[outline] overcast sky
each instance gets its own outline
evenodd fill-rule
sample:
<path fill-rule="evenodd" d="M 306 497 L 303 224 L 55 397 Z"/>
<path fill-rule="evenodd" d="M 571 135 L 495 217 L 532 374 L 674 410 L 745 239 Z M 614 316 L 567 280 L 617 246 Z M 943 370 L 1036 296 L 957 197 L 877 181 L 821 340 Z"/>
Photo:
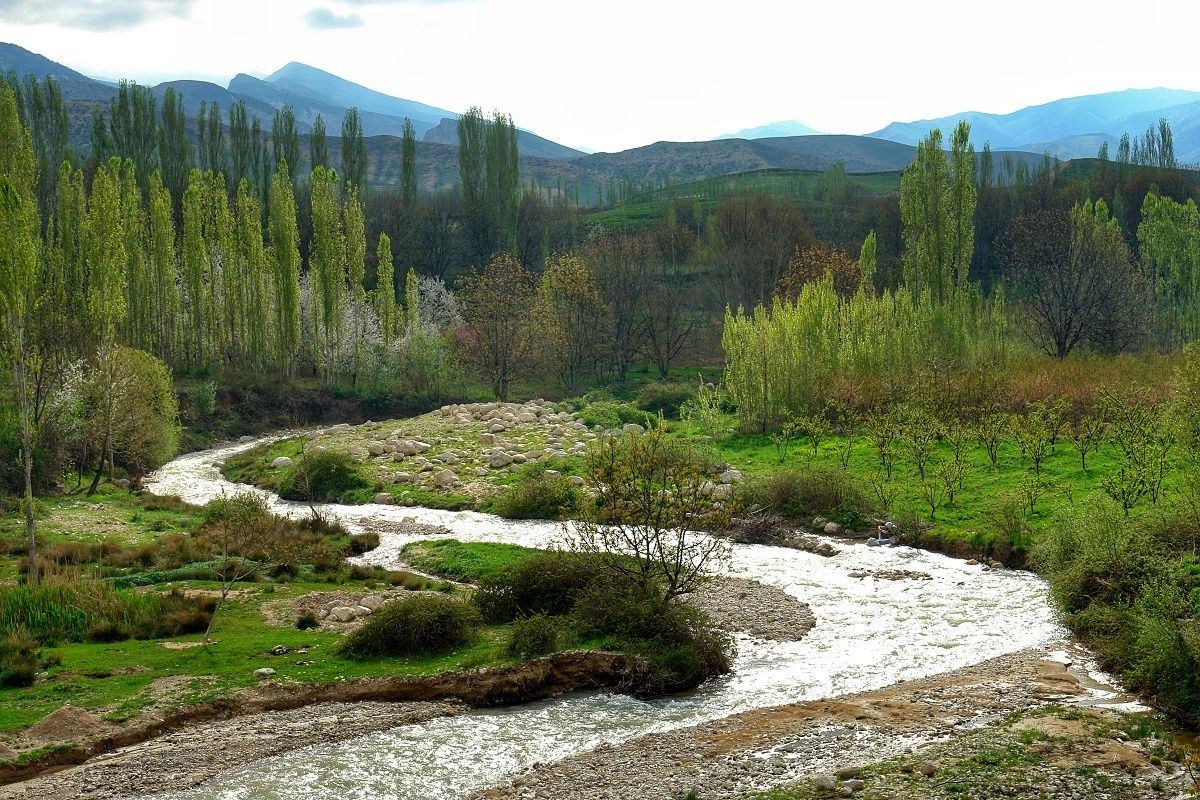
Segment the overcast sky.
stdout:
<path fill-rule="evenodd" d="M 1101 2 L 1011 0 L 1004 3 L 807 0 L 602 0 L 231 0 L 0 0 L 0 37 L 94 76 L 154 83 L 171 78 L 203 78 L 224 84 L 237 72 L 265 75 L 296 59 L 387 93 L 459 112 L 474 104 L 511 113 L 518 125 L 568 145 L 613 151 L 660 140 L 695 140 L 779 120 L 796 119 L 825 132 L 867 133 L 894 121 L 936 117 L 966 110 L 1005 112 L 1056 98 L 1135 87 L 1200 88 L 1200 13 L 1194 0 L 1149 0 L 1109 14 Z"/>

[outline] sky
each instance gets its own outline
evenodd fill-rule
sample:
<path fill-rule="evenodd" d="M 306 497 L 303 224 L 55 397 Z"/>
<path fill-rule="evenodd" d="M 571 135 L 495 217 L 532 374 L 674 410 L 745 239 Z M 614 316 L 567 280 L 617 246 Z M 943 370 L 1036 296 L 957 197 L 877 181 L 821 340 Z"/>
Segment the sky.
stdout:
<path fill-rule="evenodd" d="M 184 77 L 226 83 L 238 71 L 265 76 L 290 61 L 301 61 L 386 93 L 459 112 L 473 105 L 509 112 L 519 126 L 570 146 L 610 152 L 662 140 L 700 140 L 775 121 L 797 119 L 825 133 L 868 133 L 893 121 L 932 118 L 969 110 L 1004 113 L 1053 99 L 1130 88 L 1166 87 L 1200 90 L 1200 63 L 1196 41 L 1200 11 L 1194 0 L 1150 0 L 1124 10 L 1119 22 L 1096 2 L 1011 0 L 1004 3 L 837 0 L 691 0 L 168 0 L 0 0 L 0 41 L 13 42 L 93 77 L 134 79 L 149 84 Z"/>

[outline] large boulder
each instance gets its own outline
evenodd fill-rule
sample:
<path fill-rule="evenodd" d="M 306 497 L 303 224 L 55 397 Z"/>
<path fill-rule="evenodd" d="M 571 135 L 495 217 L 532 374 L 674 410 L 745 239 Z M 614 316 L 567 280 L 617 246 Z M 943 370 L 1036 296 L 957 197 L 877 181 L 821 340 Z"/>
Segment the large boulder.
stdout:
<path fill-rule="evenodd" d="M 451 469 L 444 469 L 434 474 L 433 481 L 436 486 L 440 488 L 445 488 L 453 485 L 458 482 L 458 477 Z"/>
<path fill-rule="evenodd" d="M 273 469 L 277 469 L 289 467 L 293 465 L 292 459 L 286 456 L 279 456 L 272 461 L 271 466 Z"/>
<path fill-rule="evenodd" d="M 504 451 L 496 451 L 488 455 L 488 463 L 491 468 L 496 469 L 506 467 L 513 463 L 513 457 Z"/>

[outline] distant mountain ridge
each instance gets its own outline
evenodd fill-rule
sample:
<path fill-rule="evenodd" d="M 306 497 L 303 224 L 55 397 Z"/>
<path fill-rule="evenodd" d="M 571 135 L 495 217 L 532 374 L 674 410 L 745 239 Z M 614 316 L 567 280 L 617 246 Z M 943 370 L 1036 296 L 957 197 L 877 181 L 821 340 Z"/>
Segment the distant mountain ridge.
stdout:
<path fill-rule="evenodd" d="M 753 139 L 792 136 L 822 135 L 821 132 L 797 120 L 784 120 L 750 128 L 743 129 L 735 133 L 728 133 L 715 137 L 719 139 Z"/>
<path fill-rule="evenodd" d="M 978 148 L 988 141 L 994 149 L 1041 149 L 1064 158 L 1095 156 L 1101 141 L 1115 142 L 1126 131 L 1134 138 L 1165 117 L 1173 126 L 1177 156 L 1184 162 L 1200 161 L 1200 92 L 1161 88 L 1134 89 L 1063 99 L 1023 108 L 1008 114 L 997 114 L 969 111 L 934 119 L 893 123 L 868 135 L 907 144 L 916 144 L 933 128 L 940 128 L 946 136 L 960 119 L 971 123 L 973 140 Z"/>

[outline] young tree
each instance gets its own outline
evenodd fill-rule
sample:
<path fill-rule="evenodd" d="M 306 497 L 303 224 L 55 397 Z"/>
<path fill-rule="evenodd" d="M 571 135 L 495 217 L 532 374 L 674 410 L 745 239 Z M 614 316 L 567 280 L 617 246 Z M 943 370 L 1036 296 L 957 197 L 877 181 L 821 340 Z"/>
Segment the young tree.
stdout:
<path fill-rule="evenodd" d="M 29 581 L 37 579 L 36 534 L 32 487 L 33 435 L 31 419 L 31 374 L 36 368 L 31 327 L 36 308 L 39 265 L 39 223 L 36 198 L 37 170 L 30 132 L 19 119 L 15 94 L 6 84 L 0 87 L 0 349 L 0 355 L 11 367 L 21 422 L 21 454 L 24 489 L 23 509 L 27 542 Z"/>
<path fill-rule="evenodd" d="M 585 380 L 593 375 L 602 361 L 604 340 L 596 334 L 608 327 L 608 313 L 591 272 L 582 259 L 574 255 L 551 256 L 539 283 L 531 315 L 538 363 L 554 373 L 569 394 L 576 393 Z"/>
<path fill-rule="evenodd" d="M 872 295 L 876 292 L 875 279 L 877 269 L 876 258 L 876 237 L 873 229 L 865 239 L 861 248 L 858 262 L 859 278 L 859 287 L 868 294 Z"/>
<path fill-rule="evenodd" d="M 707 465 L 700 452 L 682 440 L 670 437 L 660 426 L 646 432 L 608 438 L 587 453 L 587 473 L 598 501 L 586 505 L 585 517 L 576 524 L 575 548 L 583 552 L 603 556 L 610 569 L 640 585 L 646 591 L 657 591 L 664 603 L 694 591 L 710 570 L 728 557 L 729 543 L 720 537 L 696 534 L 698 530 L 719 529 L 730 520 L 728 508 L 716 508 L 712 500 Z"/>
<path fill-rule="evenodd" d="M 390 239 L 386 233 L 380 232 L 376 253 L 377 263 L 377 274 L 375 306 L 385 344 L 390 344 L 395 336 L 397 325 L 396 293 L 394 283 L 394 270 Z"/>
<path fill-rule="evenodd" d="M 512 254 L 498 254 L 482 269 L 471 272 L 462 279 L 464 320 L 466 327 L 465 357 L 476 373 L 490 384 L 496 397 L 506 401 L 512 380 L 524 371 L 529 345 L 528 314 L 534 298 L 534 281 Z"/>

